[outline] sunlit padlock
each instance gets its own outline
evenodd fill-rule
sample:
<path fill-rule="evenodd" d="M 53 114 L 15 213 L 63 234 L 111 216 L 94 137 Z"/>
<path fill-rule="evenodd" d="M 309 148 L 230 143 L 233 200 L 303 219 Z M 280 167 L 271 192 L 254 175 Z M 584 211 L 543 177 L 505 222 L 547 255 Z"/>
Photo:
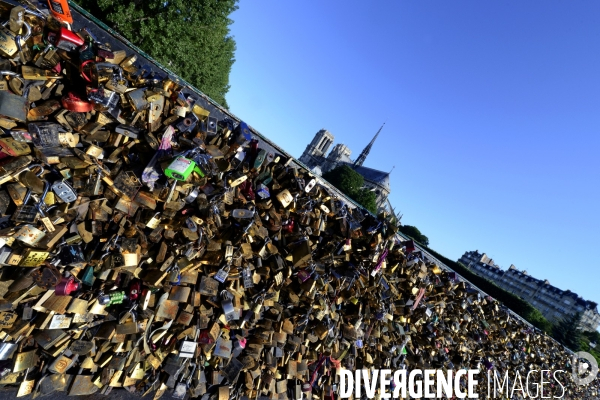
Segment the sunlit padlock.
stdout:
<path fill-rule="evenodd" d="M 96 89 L 92 89 L 88 91 L 88 100 L 110 111 L 118 105 L 120 99 L 116 92 L 107 89 L 101 86 Z"/>
<path fill-rule="evenodd" d="M 15 239 L 19 241 L 28 246 L 34 246 L 42 240 L 46 235 L 44 232 L 31 225 L 27 224 L 28 225 L 23 225 L 15 235 Z"/>
<path fill-rule="evenodd" d="M 5 21 L 7 22 L 2 23 L 2 28 L 0 28 L 0 55 L 7 58 L 11 59 L 16 55 L 19 50 L 19 46 L 26 42 L 31 35 L 31 26 L 25 22 L 23 22 L 23 27 L 26 31 L 22 34 L 17 34 L 11 31 L 8 26 L 9 21 Z"/>
<path fill-rule="evenodd" d="M 69 91 L 61 99 L 61 103 L 64 108 L 70 111 L 74 112 L 83 113 L 92 111 L 94 107 L 93 103 L 89 102 L 86 98 L 79 94 L 73 91 Z"/>
<path fill-rule="evenodd" d="M 67 23 L 72 25 L 73 20 L 67 0 L 50 0 L 48 1 L 50 8 L 50 10 L 53 16 L 59 20 Z"/>
<path fill-rule="evenodd" d="M 80 36 L 68 29 L 63 26 L 61 26 L 58 32 L 53 31 L 49 31 L 47 35 L 47 39 L 49 43 L 58 48 L 64 50 L 69 51 L 73 51 L 84 45 L 85 41 Z"/>
<path fill-rule="evenodd" d="M 182 156 L 178 156 L 173 160 L 165 170 L 165 174 L 167 177 L 175 179 L 179 181 L 186 181 L 193 172 L 199 173 L 200 177 L 204 177 L 204 172 L 197 166 L 195 162 L 189 159 Z"/>

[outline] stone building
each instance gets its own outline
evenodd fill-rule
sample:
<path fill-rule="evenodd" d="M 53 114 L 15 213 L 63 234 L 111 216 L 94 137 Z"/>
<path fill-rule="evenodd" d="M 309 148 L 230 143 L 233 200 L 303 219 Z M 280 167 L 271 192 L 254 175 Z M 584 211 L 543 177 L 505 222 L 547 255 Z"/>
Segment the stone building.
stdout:
<path fill-rule="evenodd" d="M 356 160 L 350 159 L 351 151 L 346 145 L 340 143 L 336 144 L 328 154 L 329 149 L 334 141 L 334 137 L 329 131 L 322 129 L 316 134 L 299 159 L 303 163 L 316 174 L 320 175 L 341 165 L 347 165 L 351 167 L 363 177 L 365 187 L 376 193 L 377 204 L 379 209 L 389 209 L 389 204 L 387 199 L 391 191 L 390 186 L 390 172 L 385 172 L 362 166 L 368 155 L 383 126 L 382 126 L 370 142 L 360 154 Z"/>
<path fill-rule="evenodd" d="M 550 322 L 555 323 L 576 313 L 580 313 L 582 317 L 580 326 L 583 330 L 590 331 L 597 330 L 600 323 L 600 315 L 597 309 L 597 303 L 585 300 L 570 290 L 562 290 L 552 285 L 548 281 L 535 278 L 528 275 L 527 271 L 519 271 L 513 264 L 506 270 L 499 267 L 485 253 L 481 254 L 477 250 L 465 252 L 458 261 L 466 266 L 475 273 L 493 282 L 502 288 L 524 299 L 541 312 Z"/>

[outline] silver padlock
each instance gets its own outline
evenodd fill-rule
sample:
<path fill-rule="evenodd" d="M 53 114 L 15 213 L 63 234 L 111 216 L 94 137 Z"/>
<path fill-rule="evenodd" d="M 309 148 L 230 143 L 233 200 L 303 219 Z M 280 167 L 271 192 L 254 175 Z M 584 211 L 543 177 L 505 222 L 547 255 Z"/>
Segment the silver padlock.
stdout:
<path fill-rule="evenodd" d="M 108 109 L 109 111 L 113 109 L 118 105 L 120 98 L 117 93 L 113 91 L 100 86 L 98 89 L 92 90 L 88 93 L 88 100 Z"/>
<path fill-rule="evenodd" d="M 54 182 L 51 188 L 52 190 L 63 202 L 68 203 L 74 202 L 78 198 L 77 194 L 70 184 L 64 180 L 62 181 L 58 181 Z"/>
<path fill-rule="evenodd" d="M 227 278 L 229 274 L 233 257 L 233 247 L 230 241 L 225 241 L 225 258 L 226 266 L 220 269 L 214 277 L 214 279 L 222 283 L 224 283 Z"/>
<path fill-rule="evenodd" d="M 214 277 L 214 279 L 220 282 L 220 283 L 224 283 L 228 276 L 231 268 L 229 265 L 226 266 L 220 269 Z"/>
<path fill-rule="evenodd" d="M 197 346 L 198 343 L 196 341 L 184 340 L 183 340 L 179 349 L 179 357 L 186 358 L 193 358 L 195 355 L 196 350 Z"/>
<path fill-rule="evenodd" d="M 239 319 L 239 315 L 236 312 L 232 302 L 234 296 L 229 292 L 225 290 L 221 292 L 221 299 L 222 299 L 221 303 L 226 321 L 228 322 L 230 321 Z"/>
<path fill-rule="evenodd" d="M 252 272 L 249 266 L 245 266 L 242 271 L 243 285 L 245 289 L 248 289 L 253 287 L 254 285 L 252 277 Z"/>

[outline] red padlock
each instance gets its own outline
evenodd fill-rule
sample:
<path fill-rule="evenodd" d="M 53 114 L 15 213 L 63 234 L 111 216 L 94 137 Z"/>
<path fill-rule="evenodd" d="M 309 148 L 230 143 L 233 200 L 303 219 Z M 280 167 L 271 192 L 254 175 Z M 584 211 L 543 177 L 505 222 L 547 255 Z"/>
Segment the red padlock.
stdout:
<path fill-rule="evenodd" d="M 252 182 L 248 180 L 246 180 L 239 185 L 240 191 L 244 197 L 248 200 L 254 200 L 255 198 L 255 194 L 252 188 Z"/>
<path fill-rule="evenodd" d="M 72 276 L 68 278 L 63 277 L 55 288 L 55 294 L 58 296 L 65 296 L 79 289 L 79 283 L 74 281 L 74 279 Z"/>
<path fill-rule="evenodd" d="M 282 226 L 282 230 L 287 232 L 292 234 L 295 226 L 295 222 L 293 218 L 290 218 L 290 219 L 283 223 Z"/>
<path fill-rule="evenodd" d="M 84 39 L 75 33 L 64 27 L 61 27 L 59 32 L 50 31 L 47 36 L 48 42 L 57 48 L 62 49 L 68 51 L 73 51 L 77 49 L 85 43 Z"/>
<path fill-rule="evenodd" d="M 85 113 L 93 110 L 94 106 L 92 103 L 85 100 L 80 96 L 74 92 L 68 92 L 64 97 L 63 95 L 61 102 L 64 108 L 70 111 L 75 112 L 81 112 Z"/>
<path fill-rule="evenodd" d="M 130 300 L 135 300 L 139 297 L 141 290 L 141 282 L 138 280 L 134 280 L 130 283 L 129 288 L 129 294 L 128 296 Z"/>

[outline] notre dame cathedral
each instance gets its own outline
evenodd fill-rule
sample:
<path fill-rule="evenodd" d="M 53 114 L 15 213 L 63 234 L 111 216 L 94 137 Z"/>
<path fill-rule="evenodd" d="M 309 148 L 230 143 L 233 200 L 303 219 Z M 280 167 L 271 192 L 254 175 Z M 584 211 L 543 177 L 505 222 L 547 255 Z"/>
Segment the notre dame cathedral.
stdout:
<path fill-rule="evenodd" d="M 390 172 L 385 172 L 362 166 L 367 157 L 377 137 L 381 131 L 381 127 L 369 144 L 363 150 L 355 161 L 350 158 L 351 150 L 345 145 L 340 143 L 333 146 L 331 152 L 327 153 L 334 140 L 334 136 L 329 131 L 322 129 L 316 134 L 299 159 L 303 163 L 312 170 L 315 174 L 320 175 L 341 165 L 347 165 L 363 176 L 365 187 L 375 192 L 377 199 L 377 204 L 379 209 L 383 209 L 388 208 L 387 198 L 390 193 Z"/>

